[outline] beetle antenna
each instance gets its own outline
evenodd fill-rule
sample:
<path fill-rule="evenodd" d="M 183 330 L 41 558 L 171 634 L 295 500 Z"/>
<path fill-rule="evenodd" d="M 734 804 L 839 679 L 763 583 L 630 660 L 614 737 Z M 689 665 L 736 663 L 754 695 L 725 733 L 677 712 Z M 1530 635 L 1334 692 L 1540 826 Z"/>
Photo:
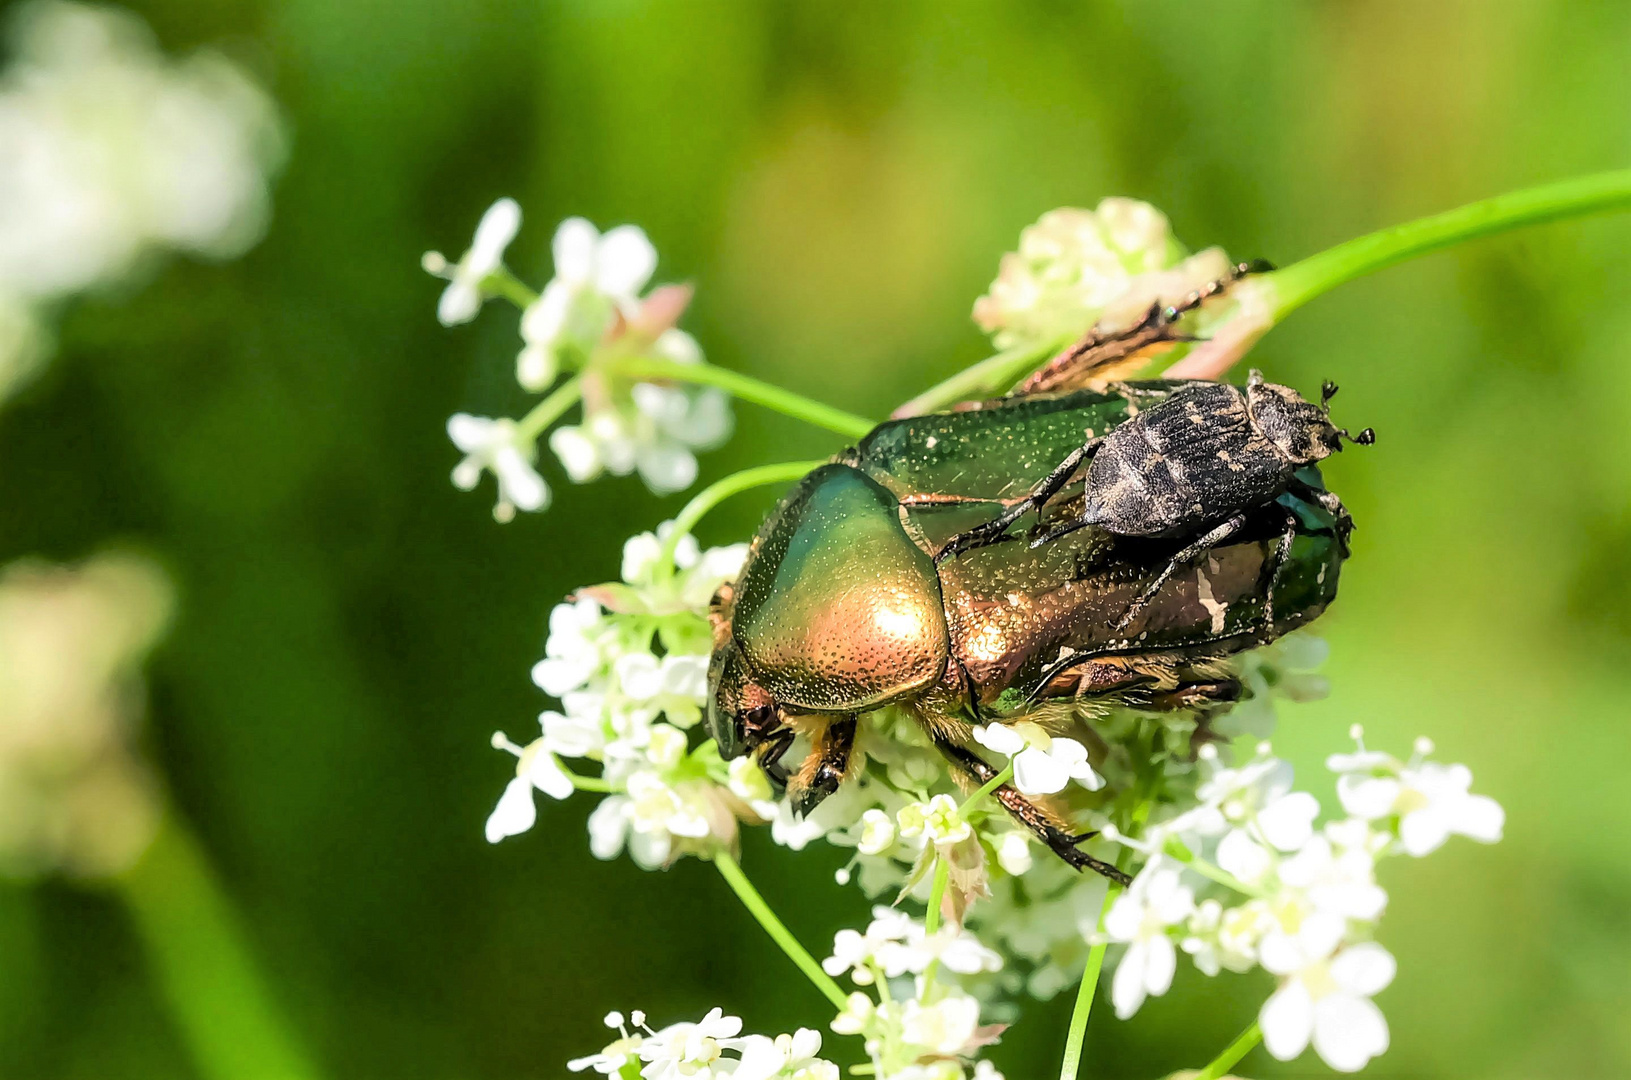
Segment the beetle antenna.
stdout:
<path fill-rule="evenodd" d="M 1328 412 L 1330 400 L 1337 394 L 1339 387 L 1336 383 L 1330 380 L 1325 380 L 1322 385 L 1321 398 L 1321 408 Z"/>
<path fill-rule="evenodd" d="M 1374 445 L 1376 438 L 1373 428 L 1367 427 L 1355 435 L 1350 435 L 1346 429 L 1338 429 L 1338 434 L 1356 444 L 1361 445 Z"/>

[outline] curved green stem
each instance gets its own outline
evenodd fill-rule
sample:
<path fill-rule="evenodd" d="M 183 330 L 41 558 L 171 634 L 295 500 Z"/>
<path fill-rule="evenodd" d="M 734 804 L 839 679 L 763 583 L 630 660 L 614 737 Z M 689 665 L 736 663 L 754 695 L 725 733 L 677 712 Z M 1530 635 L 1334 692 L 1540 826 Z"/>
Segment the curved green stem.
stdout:
<path fill-rule="evenodd" d="M 1070 1022 L 1060 1075 L 1061 1080 L 1075 1080 L 1078 1074 L 1086 1031 L 1108 945 L 1102 941 L 1091 948 Z M 1106 915 L 1125 889 L 1119 884 L 1112 881 L 1107 883 L 1107 890 L 1096 925 L 1098 936 L 1102 939 Z M 1124 848 L 1116 861 L 1117 868 L 1124 871 L 1131 858 L 1132 849 Z"/>
<path fill-rule="evenodd" d="M 538 299 L 539 294 L 520 280 L 506 267 L 502 265 L 481 281 L 481 288 L 485 291 L 509 300 L 519 308 L 524 310 Z"/>
<path fill-rule="evenodd" d="M 720 850 L 713 855 L 713 863 L 744 905 L 782 950 L 836 1008 L 843 1010 L 846 1005 L 846 996 L 836 982 L 828 975 L 771 910 L 766 902 L 746 877 L 737 861 L 727 852 Z"/>
<path fill-rule="evenodd" d="M 1195 1075 L 1191 1080 L 1217 1080 L 1227 1074 L 1231 1068 L 1262 1041 L 1262 1033 L 1259 1025 L 1255 1020 L 1249 1027 L 1204 1068 Z"/>
<path fill-rule="evenodd" d="M 561 384 L 517 422 L 517 427 L 522 435 L 529 440 L 535 440 L 556 420 L 581 399 L 583 387 L 583 376 L 579 374 L 571 377 Z"/>
<path fill-rule="evenodd" d="M 232 908 L 195 840 L 173 814 L 167 814 L 152 844 L 137 863 L 113 881 L 119 896 L 130 912 L 164 998 L 201 1076 L 217 1080 L 314 1080 L 321 1075 L 278 1010 Z"/>
<path fill-rule="evenodd" d="M 985 399 L 1004 394 L 1049 358 L 1070 343 L 1067 339 L 1017 347 L 998 353 L 963 370 L 929 389 L 898 408 L 891 416 L 898 417 L 914 416 L 936 411 L 962 401 Z"/>
<path fill-rule="evenodd" d="M 735 371 L 705 363 L 691 364 L 649 357 L 631 357 L 612 360 L 595 366 L 599 370 L 627 377 L 671 380 L 718 387 L 743 400 L 749 401 L 853 439 L 860 439 L 876 426 L 874 421 L 821 403 Z"/>
<path fill-rule="evenodd" d="M 705 515 L 720 503 L 733 495 L 762 486 L 795 481 L 825 463 L 825 459 L 819 460 L 787 462 L 750 468 L 727 476 L 705 488 L 690 500 L 674 519 L 673 526 L 663 543 L 658 566 L 671 566 L 675 549 L 682 538 L 690 533 Z"/>
<path fill-rule="evenodd" d="M 962 818 L 983 798 L 1011 780 L 1014 773 L 1014 767 L 1011 759 L 1009 764 L 989 781 L 983 785 L 966 799 L 959 808 L 958 814 Z"/>
<path fill-rule="evenodd" d="M 578 774 L 567 768 L 556 758 L 556 764 L 571 782 L 575 790 L 596 793 L 616 793 L 621 790 L 609 781 L 601 777 L 591 777 Z"/>
<path fill-rule="evenodd" d="M 1311 299 L 1360 276 L 1460 242 L 1529 225 L 1600 212 L 1631 208 L 1631 170 L 1618 170 L 1504 194 L 1349 240 L 1266 276 L 1278 297 L 1273 316 L 1276 322 Z"/>
<path fill-rule="evenodd" d="M 949 879 L 950 861 L 937 853 L 933 878 L 925 918 L 925 933 L 931 935 L 938 932 L 941 919 L 941 909 Z"/>

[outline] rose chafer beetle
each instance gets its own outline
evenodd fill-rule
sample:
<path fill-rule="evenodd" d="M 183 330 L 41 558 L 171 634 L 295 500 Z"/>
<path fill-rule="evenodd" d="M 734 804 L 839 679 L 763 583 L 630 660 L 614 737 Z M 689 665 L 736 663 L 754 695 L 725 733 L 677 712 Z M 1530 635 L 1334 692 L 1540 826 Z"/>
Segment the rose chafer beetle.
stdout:
<path fill-rule="evenodd" d="M 1193 537 L 1128 535 L 1078 524 L 1087 500 L 1084 486 L 1060 483 L 1042 500 L 1033 498 L 1071 454 L 1197 384 L 1159 380 L 1056 393 L 1058 371 L 1050 364 L 1051 388 L 959 409 L 887 422 L 797 484 L 758 531 L 739 579 L 716 596 L 707 724 L 726 758 L 752 754 L 772 779 L 786 786 L 798 812 L 807 814 L 851 773 L 858 716 L 891 705 L 910 715 L 949 761 L 973 783 L 988 783 L 998 772 L 972 748 L 974 724 L 1031 717 L 1059 727 L 1112 703 L 1152 710 L 1210 711 L 1237 699 L 1241 688 L 1223 661 L 1315 619 L 1334 598 L 1351 524 L 1310 463 L 1279 494 L 1237 512 L 1241 520 L 1192 566 L 1174 562 Z M 1008 810 L 1066 862 L 1124 880 L 1122 873 L 1079 850 L 1081 838 L 1058 813 L 1005 784 L 994 793 Z M 1078 371 L 1095 370 L 1155 341 L 1173 341 L 1180 308 L 1154 309 L 1136 328 L 1071 351 Z M 1018 507 L 1038 511 L 1043 544 L 1003 543 L 991 535 L 953 558 L 938 558 L 955 542 Z M 792 771 L 781 760 L 801 734 L 811 749 Z M 1221 289 L 1222 283 L 1192 295 L 1189 307 Z"/>

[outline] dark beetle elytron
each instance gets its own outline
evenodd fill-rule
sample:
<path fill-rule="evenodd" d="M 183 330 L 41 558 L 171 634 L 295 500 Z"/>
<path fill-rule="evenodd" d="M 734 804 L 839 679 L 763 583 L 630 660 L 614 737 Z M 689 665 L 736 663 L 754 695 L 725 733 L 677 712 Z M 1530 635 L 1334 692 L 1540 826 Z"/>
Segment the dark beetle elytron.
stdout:
<path fill-rule="evenodd" d="M 1089 525 L 1125 536 L 1194 537 L 1117 620 L 1116 629 L 1126 627 L 1174 571 L 1245 528 L 1251 511 L 1269 503 L 1288 490 L 1321 503 L 1349 528 L 1352 520 L 1338 498 L 1297 478 L 1297 471 L 1341 450 L 1343 438 L 1365 445 L 1375 441 L 1370 428 L 1353 436 L 1329 423 L 1329 401 L 1338 388 L 1325 382 L 1318 407 L 1287 387 L 1266 383 L 1255 369 L 1244 388 L 1210 382 L 1170 383 L 1157 391 L 1121 386 L 1129 398 L 1155 398 L 1157 403 L 1103 435 L 1087 437 L 1028 497 L 998 516 L 953 539 L 936 555 L 938 560 L 1005 539 L 1008 528 L 1028 511 L 1040 510 L 1063 489 L 1087 460 L 1080 513 L 1032 541 L 1037 546 Z M 1272 626 L 1275 570 L 1288 553 L 1298 528 L 1295 514 L 1284 509 L 1282 539 L 1266 575 L 1265 620 Z"/>
<path fill-rule="evenodd" d="M 1032 715 L 1057 723 L 1097 704 L 1123 703 L 1154 710 L 1214 708 L 1237 698 L 1241 689 L 1220 661 L 1317 618 L 1334 597 L 1350 524 L 1310 463 L 1256 505 L 1238 505 L 1228 516 L 1241 519 L 1187 570 L 1173 564 L 1192 536 L 1139 536 L 1079 525 L 1087 503 L 1082 491 L 1060 481 L 1044 500 L 1033 497 L 1083 445 L 1183 396 L 1197 384 L 1156 381 L 1116 385 L 1115 390 L 1024 394 L 967 409 L 888 422 L 798 483 L 758 532 L 739 580 L 716 598 L 708 723 L 726 758 L 751 753 L 805 814 L 836 789 L 849 771 L 858 714 L 897 705 L 915 718 L 946 757 L 975 782 L 989 781 L 997 771 L 971 748 L 973 724 Z M 1067 823 L 1007 785 L 995 793 L 1007 808 L 1066 862 L 1124 879 L 1119 872 L 1080 851 Z M 997 517 L 1013 522 L 1015 507 L 1037 510 L 1047 542 L 1037 545 L 983 542 L 937 564 L 936 555 Z M 1135 327 L 1136 347 L 1172 338 L 1179 309 L 1168 308 Z M 791 774 L 780 760 L 800 734 L 809 739 L 811 753 Z M 1126 356 L 1106 337 L 1099 356 L 1084 355 L 1083 371 Z"/>

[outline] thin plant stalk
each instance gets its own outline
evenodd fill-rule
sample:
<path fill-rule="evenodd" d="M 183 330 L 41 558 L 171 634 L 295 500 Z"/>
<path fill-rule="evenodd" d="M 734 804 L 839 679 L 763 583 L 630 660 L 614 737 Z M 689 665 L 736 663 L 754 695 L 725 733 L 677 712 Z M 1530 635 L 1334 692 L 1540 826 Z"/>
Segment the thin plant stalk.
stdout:
<path fill-rule="evenodd" d="M 1096 932 L 1101 940 L 1091 948 L 1080 984 L 1067 1035 L 1060 1075 L 1061 1080 L 1076 1080 L 1089 1019 L 1094 1002 L 1108 944 L 1102 941 L 1106 917 L 1113 904 L 1123 894 L 1124 886 L 1110 880 L 1096 925 Z M 1124 871 L 1133 851 L 1124 848 L 1116 862 L 1117 868 Z"/>
<path fill-rule="evenodd" d="M 811 471 L 825 463 L 825 459 L 779 463 L 755 467 L 731 474 L 705 488 L 690 500 L 675 517 L 673 526 L 663 543 L 659 565 L 672 565 L 673 553 L 680 540 L 691 532 L 704 516 L 726 499 L 734 495 L 757 487 L 796 481 Z"/>
<path fill-rule="evenodd" d="M 1349 240 L 1266 276 L 1278 300 L 1273 314 L 1276 322 L 1312 299 L 1344 283 L 1407 260 L 1466 241 L 1535 224 L 1610 211 L 1631 209 L 1631 170 L 1617 170 L 1503 194 Z"/>
<path fill-rule="evenodd" d="M 152 844 L 135 865 L 113 880 L 118 895 L 129 911 L 163 997 L 200 1075 L 211 1080 L 317 1080 L 322 1075 L 289 1027 L 253 957 L 236 914 L 193 836 L 173 814 L 167 814 Z"/>
<path fill-rule="evenodd" d="M 1258 1022 L 1254 1022 L 1212 1061 L 1194 1076 L 1192 1080 L 1218 1080 L 1222 1077 L 1248 1053 L 1262 1041 L 1263 1036 Z"/>
<path fill-rule="evenodd" d="M 721 849 L 713 855 L 714 865 L 742 903 L 789 958 L 836 1008 L 842 1010 L 847 1004 L 846 996 L 836 982 L 798 941 L 774 913 L 762 896 L 750 882 L 733 856 Z"/>
<path fill-rule="evenodd" d="M 667 380 L 719 387 L 739 399 L 751 402 L 855 440 L 864 436 L 876 426 L 875 421 L 822 403 L 732 370 L 705 363 L 700 364 L 645 357 L 631 357 L 612 360 L 594 366 L 594 370 L 626 378 Z"/>

